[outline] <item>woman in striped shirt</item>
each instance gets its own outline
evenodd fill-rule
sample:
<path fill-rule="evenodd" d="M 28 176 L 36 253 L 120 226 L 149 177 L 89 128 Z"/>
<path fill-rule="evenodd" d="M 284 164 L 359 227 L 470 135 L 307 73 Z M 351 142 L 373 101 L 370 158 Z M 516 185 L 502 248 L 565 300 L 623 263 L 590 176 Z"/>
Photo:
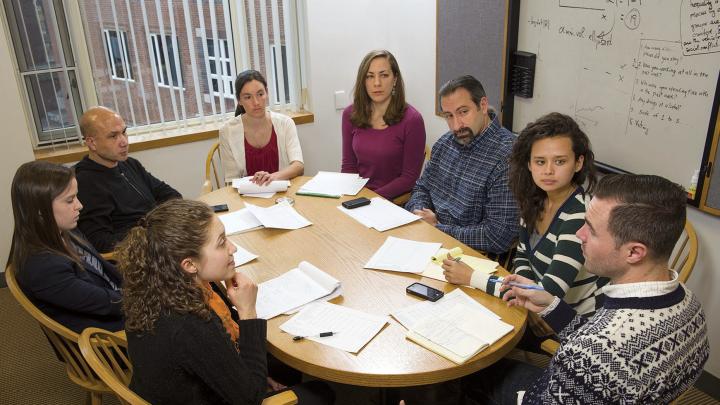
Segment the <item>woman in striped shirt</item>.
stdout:
<path fill-rule="evenodd" d="M 583 266 L 584 260 L 580 241 L 574 233 L 584 225 L 587 195 L 582 185 L 586 184 L 590 192 L 596 181 L 596 171 L 589 139 L 571 117 L 558 113 L 550 113 L 529 124 L 520 134 L 511 154 L 510 187 L 516 197 L 521 214 L 521 226 L 517 251 L 512 272 L 535 281 L 551 294 L 560 297 L 570 304 L 581 314 L 590 315 L 601 305 L 598 289 L 608 281 L 587 272 Z M 443 266 L 447 280 L 452 283 L 470 285 L 499 297 L 499 286 L 492 280 L 497 278 L 472 269 L 463 263 L 445 260 Z"/>

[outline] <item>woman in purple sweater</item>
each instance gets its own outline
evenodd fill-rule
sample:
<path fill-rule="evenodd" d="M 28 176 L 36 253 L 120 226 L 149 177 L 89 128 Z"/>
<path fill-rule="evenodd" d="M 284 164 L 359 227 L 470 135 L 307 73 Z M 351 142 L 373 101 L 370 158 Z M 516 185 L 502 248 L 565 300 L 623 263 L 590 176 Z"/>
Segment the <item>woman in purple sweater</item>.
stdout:
<path fill-rule="evenodd" d="M 354 102 L 344 110 L 342 120 L 342 134 L 343 138 L 342 173 L 358 173 L 361 177 L 370 178 L 366 186 L 386 198 L 391 199 L 412 190 L 420 174 L 424 160 L 425 140 L 426 136 L 422 115 L 414 108 L 405 102 L 404 85 L 397 61 L 391 53 L 385 50 L 378 50 L 369 52 L 360 64 L 354 89 Z"/>

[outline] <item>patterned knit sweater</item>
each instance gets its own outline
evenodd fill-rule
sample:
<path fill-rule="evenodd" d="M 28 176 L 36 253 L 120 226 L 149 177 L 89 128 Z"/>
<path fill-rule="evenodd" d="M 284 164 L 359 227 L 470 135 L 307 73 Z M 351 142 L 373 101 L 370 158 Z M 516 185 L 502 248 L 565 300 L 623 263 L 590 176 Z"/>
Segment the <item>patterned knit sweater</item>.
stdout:
<path fill-rule="evenodd" d="M 581 315 L 592 315 L 602 304 L 602 297 L 599 289 L 607 283 L 607 279 L 598 277 L 588 272 L 583 266 L 584 260 L 580 241 L 575 234 L 584 224 L 587 199 L 590 199 L 579 186 L 558 210 L 545 233 L 532 249 L 530 245 L 530 236 L 526 224 L 521 220 L 518 249 L 514 260 L 513 273 L 526 277 L 539 283 L 551 294 L 562 299 Z M 471 285 L 496 296 L 500 296 L 499 285 L 488 280 L 497 278 L 497 276 L 484 276 L 474 271 Z"/>
<path fill-rule="evenodd" d="M 673 272 L 676 278 L 672 281 L 609 285 L 603 288 L 606 298 L 603 306 L 590 319 L 576 315 L 569 305 L 559 300 L 558 306 L 543 318 L 556 330 L 560 331 L 561 345 L 542 376 L 525 392 L 519 392 L 518 403 L 527 404 L 667 404 L 689 388 L 699 376 L 709 355 L 705 317 L 700 304 L 691 292 L 677 282 L 677 274 Z"/>

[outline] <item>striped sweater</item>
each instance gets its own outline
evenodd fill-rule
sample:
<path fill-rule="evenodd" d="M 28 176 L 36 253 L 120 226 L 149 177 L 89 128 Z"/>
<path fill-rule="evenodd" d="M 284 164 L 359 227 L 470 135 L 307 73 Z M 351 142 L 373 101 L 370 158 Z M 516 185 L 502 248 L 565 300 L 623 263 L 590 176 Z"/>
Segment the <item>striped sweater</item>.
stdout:
<path fill-rule="evenodd" d="M 546 322 L 560 333 L 561 345 L 543 374 L 524 391 L 519 392 L 518 403 L 527 404 L 668 404 L 691 386 L 700 375 L 709 354 L 705 316 L 700 304 L 692 293 L 677 281 L 677 274 L 673 272 L 675 279 L 671 281 L 610 285 L 602 288 L 606 295 L 604 305 L 590 318 L 578 316 L 569 306 L 560 300 L 557 307 L 543 317 Z"/>
<path fill-rule="evenodd" d="M 522 219 L 517 251 L 512 272 L 540 283 L 551 294 L 561 298 L 580 314 L 589 315 L 602 305 L 602 300 L 599 290 L 608 280 L 587 272 L 583 265 L 584 257 L 581 248 L 581 241 L 574 235 L 584 224 L 586 205 L 589 198 L 579 186 L 558 210 L 548 229 L 536 245 L 534 249 L 530 247 L 530 235 Z M 497 276 L 485 276 L 474 271 L 470 284 L 496 296 L 500 296 L 499 285 L 489 281 Z"/>

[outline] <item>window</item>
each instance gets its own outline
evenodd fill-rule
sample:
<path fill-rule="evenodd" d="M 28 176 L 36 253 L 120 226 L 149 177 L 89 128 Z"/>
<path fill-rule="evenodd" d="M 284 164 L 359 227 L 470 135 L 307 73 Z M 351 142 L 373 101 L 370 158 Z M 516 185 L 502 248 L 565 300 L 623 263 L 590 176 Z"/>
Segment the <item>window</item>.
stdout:
<path fill-rule="evenodd" d="M 230 73 L 234 71 L 232 61 L 229 55 L 228 41 L 225 39 L 220 39 L 217 41 L 218 45 L 217 49 L 218 55 L 215 54 L 216 50 L 215 45 L 216 41 L 212 39 L 207 39 L 207 57 L 209 69 L 209 75 L 211 82 L 211 86 L 214 96 L 220 96 L 221 89 L 224 97 L 234 99 L 234 76 Z"/>
<path fill-rule="evenodd" d="M 164 38 L 157 34 L 151 34 L 154 69 L 156 79 L 159 84 L 167 87 L 171 86 L 170 76 L 172 80 L 172 86 L 177 87 L 181 86 L 181 73 L 179 69 L 180 64 L 176 64 L 176 42 L 173 43 L 171 35 L 165 35 Z"/>
<path fill-rule="evenodd" d="M 106 50 L 108 57 L 108 65 L 113 79 L 123 79 L 132 80 L 132 69 L 129 62 L 127 40 L 127 36 L 125 32 L 112 30 L 103 30 Z"/>
<path fill-rule="evenodd" d="M 303 0 L 176 0 L 172 2 L 119 0 L 1 0 L 6 11 L 19 68 L 18 72 L 27 100 L 27 111 L 34 119 L 36 130 L 34 146 L 79 141 L 77 121 L 85 105 L 103 105 L 115 110 L 126 120 L 129 135 L 178 129 L 191 132 L 195 126 L 218 125 L 231 116 L 235 109 L 233 83 L 238 71 L 248 69 L 259 70 L 268 80 L 270 108 L 287 111 L 301 110 L 301 43 Z"/>

